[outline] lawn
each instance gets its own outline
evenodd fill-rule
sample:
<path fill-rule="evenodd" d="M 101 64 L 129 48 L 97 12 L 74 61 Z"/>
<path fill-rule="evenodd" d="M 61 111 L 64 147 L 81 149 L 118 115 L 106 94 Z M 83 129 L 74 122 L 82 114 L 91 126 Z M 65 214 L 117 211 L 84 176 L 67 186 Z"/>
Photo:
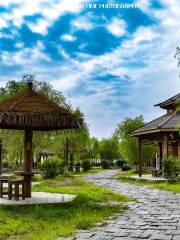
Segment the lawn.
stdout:
<path fill-rule="evenodd" d="M 47 205 L 25 206 L 0 206 L 0 222 L 1 226 L 0 231 L 0 239 L 17 240 L 51 240 L 56 239 L 56 237 L 73 235 L 77 229 L 87 229 L 95 225 L 95 223 L 102 221 L 106 218 L 114 213 L 118 213 L 128 209 L 124 203 L 132 200 L 119 194 L 114 193 L 110 190 L 95 186 L 82 180 L 79 176 L 79 174 L 69 174 L 68 176 L 62 176 L 58 177 L 54 180 L 43 180 L 43 183 L 34 187 L 33 191 L 41 191 L 71 194 L 77 194 L 77 198 L 70 203 L 52 204 Z M 103 205 L 98 204 L 104 202 L 108 203 L 113 201 L 119 202 L 117 206 Z"/>
<path fill-rule="evenodd" d="M 118 179 L 121 181 L 126 182 L 137 185 L 147 185 L 152 188 L 156 188 L 158 189 L 170 191 L 175 192 L 180 192 L 180 181 L 176 182 L 171 182 L 167 181 L 161 182 L 154 182 L 142 179 L 138 179 L 128 178 L 131 176 L 135 174 L 135 170 L 129 170 L 131 171 L 124 172 Z"/>

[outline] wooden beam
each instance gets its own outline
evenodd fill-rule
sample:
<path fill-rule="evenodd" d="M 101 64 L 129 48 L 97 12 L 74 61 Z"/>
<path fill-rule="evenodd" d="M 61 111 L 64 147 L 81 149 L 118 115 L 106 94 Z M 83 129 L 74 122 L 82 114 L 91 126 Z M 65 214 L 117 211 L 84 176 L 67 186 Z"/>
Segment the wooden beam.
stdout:
<path fill-rule="evenodd" d="M 24 176 L 25 184 L 25 196 L 27 197 L 31 197 L 31 187 L 32 175 L 31 177 L 32 169 L 32 145 L 33 131 L 31 129 L 27 129 L 25 130 L 24 145 L 24 171 L 30 173 L 28 176 L 28 174 Z"/>
<path fill-rule="evenodd" d="M 142 146 L 141 142 L 141 138 L 138 138 L 138 169 L 139 177 L 143 176 L 142 175 L 142 147 L 141 144 Z"/>

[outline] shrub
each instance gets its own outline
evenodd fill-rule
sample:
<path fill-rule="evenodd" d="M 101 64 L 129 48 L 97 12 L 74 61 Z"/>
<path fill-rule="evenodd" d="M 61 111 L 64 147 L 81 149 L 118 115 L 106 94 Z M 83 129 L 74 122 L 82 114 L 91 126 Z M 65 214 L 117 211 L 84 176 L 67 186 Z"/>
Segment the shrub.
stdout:
<path fill-rule="evenodd" d="M 82 165 L 83 171 L 87 171 L 91 169 L 91 161 L 89 159 L 85 159 L 82 161 Z"/>
<path fill-rule="evenodd" d="M 176 157 L 170 156 L 168 158 L 164 158 L 163 161 L 163 171 L 164 177 L 168 178 L 166 179 L 175 180 L 177 178 L 180 173 L 180 159 Z"/>
<path fill-rule="evenodd" d="M 122 171 L 126 171 L 131 170 L 131 164 L 123 164 Z"/>
<path fill-rule="evenodd" d="M 53 178 L 60 174 L 62 170 L 62 162 L 59 158 L 52 156 L 54 157 L 50 156 L 52 157 L 49 157 L 41 163 L 40 162 L 39 167 L 42 172 L 44 178 Z"/>
<path fill-rule="evenodd" d="M 111 162 L 107 160 L 102 160 L 101 163 L 103 169 L 110 169 L 111 166 Z"/>
<path fill-rule="evenodd" d="M 81 165 L 79 161 L 77 161 L 75 165 L 76 172 L 80 172 L 80 167 Z"/>
<path fill-rule="evenodd" d="M 125 161 L 121 159 L 119 159 L 116 161 L 116 165 L 121 168 L 122 168 L 125 163 Z"/>
<path fill-rule="evenodd" d="M 2 163 L 3 168 L 8 168 L 9 166 L 9 165 L 8 161 Z"/>

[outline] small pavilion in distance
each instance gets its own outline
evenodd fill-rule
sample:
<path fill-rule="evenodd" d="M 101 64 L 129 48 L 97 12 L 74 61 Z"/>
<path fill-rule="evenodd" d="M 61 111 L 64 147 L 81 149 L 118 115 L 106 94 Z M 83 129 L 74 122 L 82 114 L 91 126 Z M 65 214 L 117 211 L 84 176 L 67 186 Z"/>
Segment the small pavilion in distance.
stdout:
<path fill-rule="evenodd" d="M 139 176 L 142 176 L 142 153 L 141 155 L 142 144 L 150 142 L 153 143 L 157 143 L 159 146 L 159 153 L 158 151 L 159 159 L 159 163 L 160 169 L 162 166 L 162 159 L 163 157 L 167 157 L 171 155 L 180 157 L 180 136 L 178 128 L 180 127 L 180 93 L 162 102 L 155 105 L 153 106 L 158 106 L 161 108 L 166 110 L 167 112 L 166 114 L 158 118 L 131 132 L 130 135 L 138 138 L 138 166 Z"/>

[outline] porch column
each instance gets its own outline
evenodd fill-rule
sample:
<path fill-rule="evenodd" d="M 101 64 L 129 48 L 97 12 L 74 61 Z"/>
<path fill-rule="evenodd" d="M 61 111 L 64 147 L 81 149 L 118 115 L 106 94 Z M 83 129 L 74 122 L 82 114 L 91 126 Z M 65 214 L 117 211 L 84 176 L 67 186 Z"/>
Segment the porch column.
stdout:
<path fill-rule="evenodd" d="M 178 142 L 178 156 L 180 159 L 180 142 Z"/>
<path fill-rule="evenodd" d="M 64 148 L 64 173 L 65 175 L 68 171 L 68 165 L 69 151 L 69 139 L 67 138 L 65 139 Z"/>
<path fill-rule="evenodd" d="M 2 139 L 0 139 L 0 176 L 2 173 Z"/>
<path fill-rule="evenodd" d="M 25 174 L 24 176 L 25 184 L 25 188 L 26 194 L 25 192 L 26 197 L 31 197 L 31 190 L 32 172 L 32 158 L 33 160 L 32 151 L 32 142 L 33 134 L 32 129 L 27 129 L 25 130 L 24 145 L 24 161 L 25 159 L 24 165 Z"/>
<path fill-rule="evenodd" d="M 141 139 L 139 136 L 138 141 L 138 169 L 139 177 L 143 176 L 142 175 L 142 148 L 141 144 L 142 146 Z"/>
<path fill-rule="evenodd" d="M 162 169 L 162 163 L 163 153 L 162 142 L 158 142 L 159 147 L 159 151 L 160 165 L 160 169 Z"/>
<path fill-rule="evenodd" d="M 163 145 L 163 157 L 168 157 L 168 136 L 169 135 L 165 134 L 163 140 L 164 140 Z"/>

